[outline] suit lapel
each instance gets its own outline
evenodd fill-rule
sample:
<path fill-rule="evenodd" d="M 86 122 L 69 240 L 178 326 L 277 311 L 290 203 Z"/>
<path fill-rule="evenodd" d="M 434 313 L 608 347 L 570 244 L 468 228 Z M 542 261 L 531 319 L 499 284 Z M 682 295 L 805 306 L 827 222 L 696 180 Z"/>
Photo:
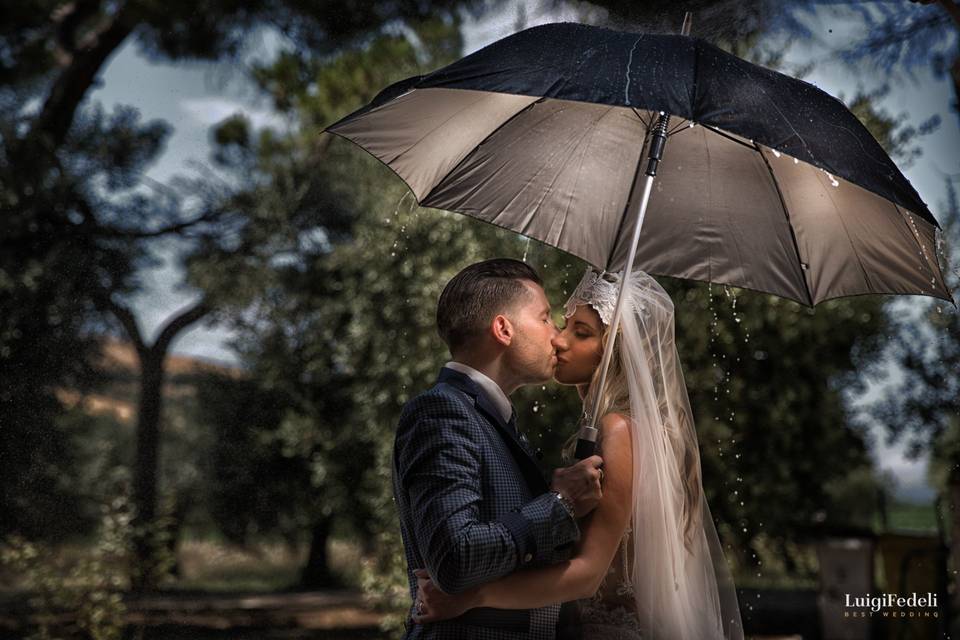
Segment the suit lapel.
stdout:
<path fill-rule="evenodd" d="M 445 382 L 454 386 L 473 398 L 477 409 L 497 430 L 515 458 L 526 481 L 535 496 L 549 489 L 538 464 L 527 447 L 519 440 L 518 433 L 505 422 L 499 412 L 483 390 L 466 375 L 457 371 L 444 367 L 439 374 L 438 382 Z"/>

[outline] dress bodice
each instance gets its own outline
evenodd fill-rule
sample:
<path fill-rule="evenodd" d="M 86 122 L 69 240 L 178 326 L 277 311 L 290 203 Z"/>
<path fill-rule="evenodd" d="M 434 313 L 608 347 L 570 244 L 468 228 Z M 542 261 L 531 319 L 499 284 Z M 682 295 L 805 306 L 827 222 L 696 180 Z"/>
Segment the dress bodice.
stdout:
<path fill-rule="evenodd" d="M 577 600 L 582 628 L 582 638 L 594 640 L 641 640 L 642 636 L 635 598 L 633 585 L 629 578 L 634 555 L 633 548 L 632 530 L 629 521 L 613 559 L 596 593 L 592 597 Z M 597 440 L 595 452 L 602 457 L 602 430 Z"/>
<path fill-rule="evenodd" d="M 580 618 L 584 629 L 583 638 L 601 638 L 612 640 L 639 640 L 642 636 L 635 602 L 633 585 L 628 578 L 630 564 L 633 558 L 631 532 L 629 524 L 611 564 L 597 591 L 592 597 L 579 600 Z"/>

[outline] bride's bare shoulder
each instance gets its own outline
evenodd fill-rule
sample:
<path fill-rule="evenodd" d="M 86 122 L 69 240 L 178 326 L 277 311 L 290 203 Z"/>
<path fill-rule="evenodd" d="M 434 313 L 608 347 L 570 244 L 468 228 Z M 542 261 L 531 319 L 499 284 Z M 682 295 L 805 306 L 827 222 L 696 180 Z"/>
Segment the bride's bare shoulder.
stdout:
<path fill-rule="evenodd" d="M 598 443 L 602 443 L 606 445 L 608 452 L 612 446 L 621 450 L 630 451 L 631 430 L 628 416 L 620 413 L 608 413 L 601 418 L 598 439 Z"/>
<path fill-rule="evenodd" d="M 620 438 L 625 437 L 629 438 L 629 418 L 624 414 L 612 412 L 606 414 L 601 418 L 600 425 L 601 435 L 607 437 L 616 437 Z"/>

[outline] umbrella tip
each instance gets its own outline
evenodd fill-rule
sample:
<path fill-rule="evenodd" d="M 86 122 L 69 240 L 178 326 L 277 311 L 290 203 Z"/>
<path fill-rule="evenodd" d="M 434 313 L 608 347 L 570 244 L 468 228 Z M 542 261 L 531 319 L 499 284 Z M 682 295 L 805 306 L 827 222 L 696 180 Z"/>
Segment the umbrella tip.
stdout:
<path fill-rule="evenodd" d="M 684 35 L 689 36 L 691 31 L 692 23 L 692 12 L 688 11 L 685 14 L 681 30 L 681 34 Z"/>

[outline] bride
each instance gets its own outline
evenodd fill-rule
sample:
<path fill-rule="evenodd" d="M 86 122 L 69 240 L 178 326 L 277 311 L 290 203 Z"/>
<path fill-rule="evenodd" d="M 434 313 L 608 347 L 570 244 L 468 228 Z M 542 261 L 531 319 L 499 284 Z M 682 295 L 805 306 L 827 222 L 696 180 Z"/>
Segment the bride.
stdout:
<path fill-rule="evenodd" d="M 421 623 L 453 618 L 474 607 L 525 609 L 578 599 L 583 638 L 609 640 L 678 640 L 743 639 L 743 633 L 736 595 L 703 492 L 699 453 L 692 415 L 674 340 L 674 307 L 666 291 L 644 271 L 634 271 L 628 280 L 615 348 L 605 386 L 596 406 L 601 417 L 596 452 L 603 456 L 605 477 L 599 506 L 580 522 L 582 535 L 573 558 L 566 562 L 516 573 L 456 595 L 445 594 L 434 585 L 425 571 L 417 570 Z M 555 379 L 562 384 L 575 386 L 588 407 L 599 376 L 599 364 L 619 291 L 619 276 L 589 269 L 565 306 L 566 325 L 556 341 L 558 360 Z M 570 459 L 576 433 L 564 448 L 565 458 Z"/>

